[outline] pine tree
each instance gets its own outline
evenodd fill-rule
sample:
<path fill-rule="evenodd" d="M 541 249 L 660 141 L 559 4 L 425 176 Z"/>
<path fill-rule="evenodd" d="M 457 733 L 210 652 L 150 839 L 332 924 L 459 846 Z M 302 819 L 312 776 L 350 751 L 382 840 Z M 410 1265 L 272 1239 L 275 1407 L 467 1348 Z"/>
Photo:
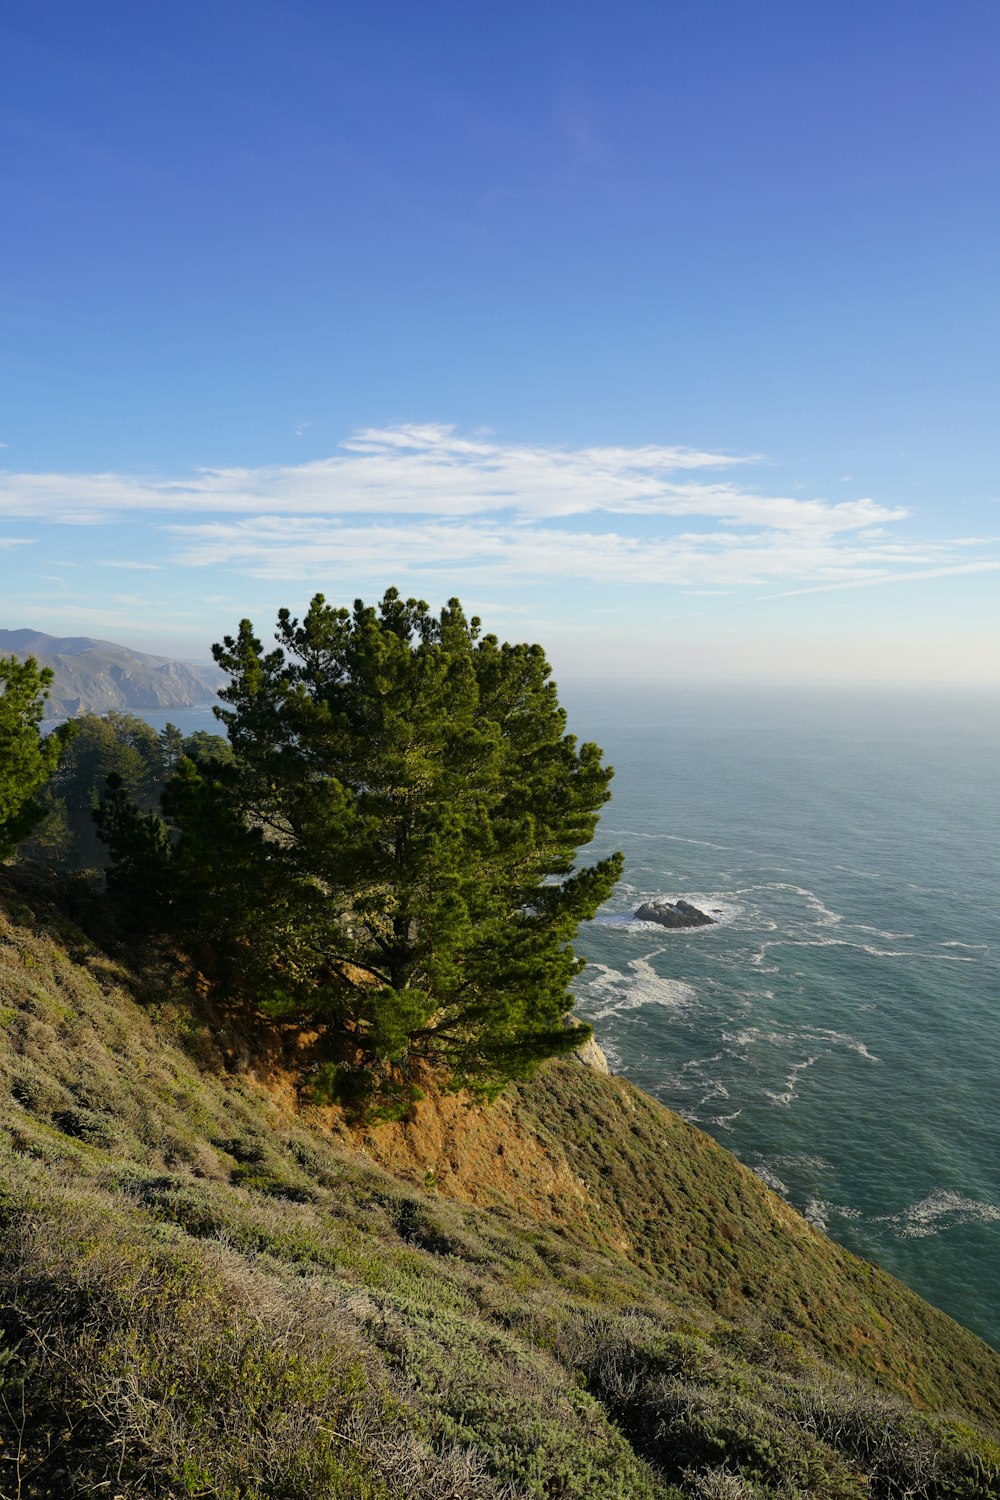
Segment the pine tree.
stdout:
<path fill-rule="evenodd" d="M 586 1036 L 563 1023 L 573 1002 L 569 984 L 582 966 L 570 944 L 580 922 L 593 916 L 621 873 L 620 855 L 577 870 L 576 853 L 593 836 L 612 773 L 597 747 L 569 736 L 545 654 L 539 646 L 501 644 L 453 601 L 438 614 L 390 589 L 378 607 L 331 608 L 318 594 L 301 623 L 280 611 L 276 650 L 265 652 L 249 621 L 214 650 L 230 679 L 220 713 L 234 750 L 233 764 L 185 761 L 162 803 L 177 836 L 158 844 L 149 907 L 170 913 L 228 985 L 256 997 L 271 1013 L 323 1028 L 331 1059 L 314 1085 L 344 1100 L 408 1101 L 421 1063 L 440 1063 L 452 1084 L 488 1095 Z M 111 835 L 120 881 L 129 839 Z"/>
<path fill-rule="evenodd" d="M 45 700 L 53 674 L 50 668 L 41 667 L 32 656 L 22 661 L 12 656 L 0 659 L 0 826 L 0 860 L 8 858 L 46 814 L 46 809 L 34 799 L 34 793 L 54 771 L 64 746 L 72 735 L 72 725 L 64 725 L 44 738 L 40 732 Z"/>
<path fill-rule="evenodd" d="M 66 870 L 98 869 L 106 863 L 107 851 L 96 834 L 93 814 L 107 785 L 112 782 L 121 796 L 147 811 L 158 806 L 165 781 L 175 772 L 183 755 L 197 754 L 200 758 L 229 757 L 232 753 L 225 738 L 199 730 L 186 737 L 170 722 L 159 733 L 141 718 L 128 712 L 112 711 L 104 715 L 85 713 L 73 720 L 73 739 L 47 782 L 39 789 L 38 800 L 47 814 L 24 843 L 21 853 Z"/>

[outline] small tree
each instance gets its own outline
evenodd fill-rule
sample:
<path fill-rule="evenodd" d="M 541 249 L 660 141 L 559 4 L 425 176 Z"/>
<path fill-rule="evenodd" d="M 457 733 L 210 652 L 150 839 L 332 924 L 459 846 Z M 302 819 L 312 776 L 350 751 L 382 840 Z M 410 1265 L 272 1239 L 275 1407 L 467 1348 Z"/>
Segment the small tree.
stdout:
<path fill-rule="evenodd" d="M 248 620 L 213 653 L 231 677 L 219 711 L 234 750 L 233 764 L 184 761 L 166 791 L 162 806 L 178 835 L 171 841 L 117 792 L 105 804 L 104 829 L 116 858 L 111 882 L 148 895 L 147 910 L 165 913 L 197 945 L 199 959 L 230 988 L 252 996 L 273 1014 L 324 1028 L 332 1057 L 315 1084 L 344 1100 L 411 1097 L 415 1063 L 440 1062 L 453 1084 L 489 1094 L 549 1056 L 579 1045 L 582 1033 L 565 1028 L 571 981 L 582 966 L 570 943 L 581 920 L 592 917 L 620 875 L 621 855 L 575 870 L 576 852 L 592 838 L 611 776 L 598 748 L 569 735 L 541 647 L 501 644 L 453 601 L 437 616 L 391 589 L 377 608 L 334 609 L 318 594 L 302 622 L 279 613 L 276 650 L 265 652 Z"/>
<path fill-rule="evenodd" d="M 72 726 L 64 725 L 44 738 L 40 732 L 45 700 L 53 674 L 50 668 L 41 667 L 32 656 L 22 661 L 12 656 L 0 659 L 0 824 L 0 859 L 6 859 L 46 814 L 46 809 L 34 799 L 34 793 L 54 771 L 63 748 L 72 734 Z"/>

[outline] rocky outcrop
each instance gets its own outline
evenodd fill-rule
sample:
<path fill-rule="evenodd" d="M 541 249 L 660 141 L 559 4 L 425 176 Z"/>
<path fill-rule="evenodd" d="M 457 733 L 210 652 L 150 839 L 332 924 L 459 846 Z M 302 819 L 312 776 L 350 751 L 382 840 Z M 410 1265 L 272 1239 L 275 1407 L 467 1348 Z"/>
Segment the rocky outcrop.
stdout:
<path fill-rule="evenodd" d="M 597 1042 L 592 1034 L 573 1050 L 572 1057 L 582 1065 L 602 1075 L 610 1075 L 610 1068 L 605 1054 Z M 564 1023 L 571 1028 L 583 1028 L 587 1025 L 569 1011 L 564 1017 Z"/>
<path fill-rule="evenodd" d="M 645 903 L 638 908 L 634 915 L 637 920 L 650 921 L 671 929 L 689 928 L 715 924 L 716 920 L 685 900 L 679 899 L 675 903 L 663 899 Z"/>
<path fill-rule="evenodd" d="M 609 1075 L 611 1071 L 605 1054 L 593 1036 L 579 1047 L 575 1049 L 572 1055 L 579 1063 L 593 1071 L 603 1075 Z"/>

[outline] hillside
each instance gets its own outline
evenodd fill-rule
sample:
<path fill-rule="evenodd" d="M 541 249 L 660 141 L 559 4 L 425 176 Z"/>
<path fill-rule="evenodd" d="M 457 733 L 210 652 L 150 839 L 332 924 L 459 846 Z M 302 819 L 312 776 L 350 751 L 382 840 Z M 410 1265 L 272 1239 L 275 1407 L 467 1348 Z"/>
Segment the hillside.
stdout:
<path fill-rule="evenodd" d="M 137 652 L 110 642 L 84 637 L 55 637 L 28 629 L 0 631 L 0 656 L 35 657 L 40 663 L 53 669 L 54 678 L 46 705 L 46 719 L 61 719 L 85 712 L 103 714 L 115 709 L 129 711 L 196 706 L 212 701 L 223 677 L 213 666 L 197 666 L 154 655 Z"/>
<path fill-rule="evenodd" d="M 24 873 L 0 870 L 0 1496 L 436 1497 L 739 1500 L 743 1497 L 1000 1496 L 1000 1356 L 896 1282 L 826 1240 L 719 1146 L 628 1084 L 569 1062 L 554 1064 L 486 1110 L 430 1090 L 411 1123 L 350 1129 L 338 1111 L 301 1106 L 293 1038 L 263 1032 L 241 1043 L 228 1018 L 211 1014 L 170 964 L 131 968 L 84 936 Z"/>

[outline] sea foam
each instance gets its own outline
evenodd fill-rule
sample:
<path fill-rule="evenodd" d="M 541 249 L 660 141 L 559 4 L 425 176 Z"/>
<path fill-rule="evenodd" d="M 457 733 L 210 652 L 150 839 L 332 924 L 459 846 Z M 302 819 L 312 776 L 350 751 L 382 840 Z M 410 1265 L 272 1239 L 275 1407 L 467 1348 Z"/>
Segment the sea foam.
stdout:
<path fill-rule="evenodd" d="M 967 1197 L 953 1190 L 938 1189 L 895 1215 L 874 1216 L 872 1222 L 890 1224 L 898 1237 L 904 1239 L 926 1238 L 958 1225 L 1000 1223 L 1000 1205 Z"/>

